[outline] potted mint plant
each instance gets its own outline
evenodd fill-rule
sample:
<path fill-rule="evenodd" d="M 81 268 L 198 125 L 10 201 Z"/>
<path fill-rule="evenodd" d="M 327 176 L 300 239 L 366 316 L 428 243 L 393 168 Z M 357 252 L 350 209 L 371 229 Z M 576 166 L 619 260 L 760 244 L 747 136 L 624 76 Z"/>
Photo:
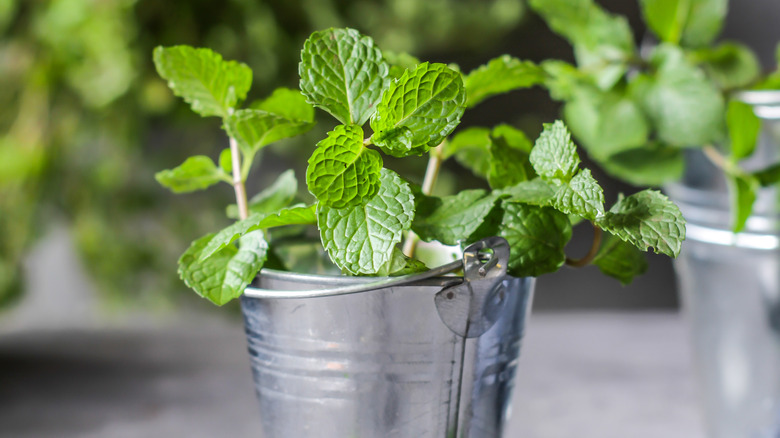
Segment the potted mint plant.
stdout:
<path fill-rule="evenodd" d="M 329 29 L 312 34 L 301 51 L 300 90 L 278 88 L 269 97 L 241 106 L 251 86 L 250 68 L 205 49 L 180 46 L 155 49 L 154 64 L 173 91 L 201 115 L 221 117 L 229 144 L 215 161 L 206 156 L 190 157 L 176 168 L 157 173 L 158 182 L 176 192 L 190 192 L 223 182 L 233 186 L 237 201 L 227 212 L 239 220 L 221 231 L 196 239 L 179 260 L 179 276 L 199 295 L 219 305 L 241 296 L 255 383 L 262 408 L 264 436 L 410 436 L 500 436 L 534 277 L 571 265 L 595 264 L 605 273 L 626 282 L 644 270 L 641 250 L 677 256 L 686 231 L 678 208 L 658 191 L 648 190 L 623 198 L 606 211 L 602 188 L 581 164 L 567 127 L 560 121 L 547 125 L 535 143 L 511 125 L 464 130 L 450 138 L 465 111 L 486 98 L 509 90 L 517 79 L 507 65 L 491 63 L 465 75 L 449 66 L 381 52 L 370 38 L 350 29 Z M 298 202 L 296 177 L 288 170 L 268 188 L 249 198 L 244 185 L 262 148 L 303 133 L 314 126 L 314 106 L 330 114 L 338 123 L 312 148 L 305 177 L 310 199 Z M 491 190 L 473 189 L 446 196 L 433 196 L 433 187 L 442 162 L 451 157 L 471 157 L 483 169 Z M 592 250 L 582 259 L 567 259 L 564 249 L 572 234 L 572 223 L 588 220 L 595 230 Z M 420 187 L 384 166 L 384 155 L 411 160 L 428 155 L 428 165 Z M 312 233 L 335 269 L 300 268 L 295 264 L 309 258 L 299 245 Z M 444 259 L 432 260 L 420 242 L 445 249 Z"/>
<path fill-rule="evenodd" d="M 663 186 L 688 220 L 689 240 L 675 265 L 686 312 L 690 320 L 709 433 L 712 437 L 778 436 L 780 430 L 780 234 L 776 184 L 780 179 L 778 152 L 780 144 L 780 72 L 762 76 L 757 58 L 749 48 L 734 41 L 715 42 L 727 13 L 728 0 L 644 0 L 638 1 L 649 33 L 638 48 L 626 18 L 608 13 L 593 1 L 530 0 L 530 5 L 554 31 L 572 43 L 577 65 L 553 59 L 536 64 L 509 58 L 502 61 L 516 73 L 513 89 L 536 85 L 546 88 L 553 99 L 563 102 L 563 118 L 588 155 L 612 175 L 636 186 Z"/>

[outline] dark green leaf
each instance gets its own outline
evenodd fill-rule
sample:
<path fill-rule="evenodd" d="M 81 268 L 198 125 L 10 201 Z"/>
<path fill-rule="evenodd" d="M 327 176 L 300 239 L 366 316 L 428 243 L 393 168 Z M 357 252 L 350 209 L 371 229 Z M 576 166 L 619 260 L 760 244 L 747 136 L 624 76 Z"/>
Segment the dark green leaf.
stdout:
<path fill-rule="evenodd" d="M 695 59 L 699 61 L 707 74 L 722 89 L 734 89 L 748 86 L 758 78 L 761 72 L 761 66 L 755 54 L 747 47 L 741 44 L 732 42 L 725 42 L 713 48 L 705 48 L 694 52 Z"/>
<path fill-rule="evenodd" d="M 395 248 L 389 263 L 382 267 L 375 275 L 380 276 L 395 276 L 404 275 L 422 272 L 428 270 L 425 264 L 417 260 L 410 258 L 403 254 L 403 252 L 397 248 Z"/>
<path fill-rule="evenodd" d="M 498 189 L 514 185 L 526 180 L 533 179 L 536 175 L 529 159 L 529 152 L 531 148 L 531 143 L 520 131 L 510 132 L 506 128 L 502 128 L 504 134 L 509 134 L 509 137 L 503 136 L 492 136 L 489 149 L 490 165 L 487 178 L 491 188 Z M 518 132 L 522 139 L 515 136 Z"/>
<path fill-rule="evenodd" d="M 749 176 L 727 175 L 731 201 L 732 223 L 732 231 L 736 233 L 742 231 L 752 213 L 757 194 L 760 187 L 759 182 L 756 178 Z"/>
<path fill-rule="evenodd" d="M 332 131 L 328 133 L 328 137 L 318 143 L 316 148 L 309 160 L 309 165 L 307 169 L 307 184 L 310 192 L 324 205 L 335 208 L 344 208 L 358 205 L 373 197 L 379 189 L 380 182 L 380 170 L 382 166 L 382 159 L 378 152 L 363 146 L 363 130 L 358 125 L 339 125 Z"/>
<path fill-rule="evenodd" d="M 546 206 L 551 205 L 555 196 L 555 191 L 553 185 L 544 181 L 539 177 L 529 181 L 525 181 L 515 185 L 499 190 L 494 191 L 494 193 L 508 200 L 524 203 L 542 206 Z"/>
<path fill-rule="evenodd" d="M 644 274 L 648 266 L 645 256 L 641 251 L 631 244 L 623 241 L 620 238 L 607 234 L 605 241 L 600 248 L 598 253 L 592 263 L 597 266 L 601 272 L 620 281 L 624 286 L 630 284 L 636 276 Z"/>
<path fill-rule="evenodd" d="M 373 132 L 372 141 L 386 153 L 398 157 L 422 154 L 441 143 L 458 124 L 464 111 L 465 93 L 461 74 L 442 64 L 430 64 L 426 62 L 418 65 L 414 70 L 407 71 L 398 79 L 394 80 L 388 89 L 384 92 L 371 121 Z"/>
<path fill-rule="evenodd" d="M 733 100 L 729 102 L 727 113 L 727 124 L 731 151 L 730 158 L 736 162 L 751 155 L 755 149 L 760 131 L 761 127 L 761 121 L 755 114 L 752 106 L 737 100 Z"/>
<path fill-rule="evenodd" d="M 257 151 L 270 144 L 283 139 L 293 137 L 310 130 L 315 124 L 298 120 L 290 120 L 262 110 L 247 109 L 237 111 L 225 118 L 225 127 L 229 135 L 236 140 L 243 154 L 248 157 L 254 156 Z"/>
<path fill-rule="evenodd" d="M 411 229 L 424 241 L 436 240 L 447 245 L 456 245 L 471 235 L 481 225 L 483 220 L 494 206 L 497 196 L 487 195 L 484 190 L 465 190 L 456 195 L 439 198 L 435 197 L 421 196 L 418 200 L 415 217 Z"/>
<path fill-rule="evenodd" d="M 380 51 L 370 37 L 364 36 L 354 29 L 330 29 L 314 32 L 304 43 L 299 66 L 300 88 L 310 103 L 327 111 L 344 124 L 354 124 L 362 126 L 373 112 L 384 88 L 388 82 L 388 65 L 383 59 Z"/>
<path fill-rule="evenodd" d="M 564 248 L 571 237 L 571 223 L 566 215 L 550 208 L 505 201 L 502 206 L 504 213 L 499 235 L 508 241 L 511 248 L 508 274 L 518 277 L 535 276 L 558 270 L 565 262 Z"/>
<path fill-rule="evenodd" d="M 393 172 L 382 168 L 381 175 L 381 186 L 377 194 L 366 203 L 353 207 L 338 209 L 320 205 L 317 214 L 322 242 L 332 261 L 345 272 L 354 275 L 373 275 L 381 271 L 392 259 L 396 244 L 400 242 L 404 232 L 410 228 L 414 214 L 414 199 L 409 185 Z"/>
<path fill-rule="evenodd" d="M 770 186 L 780 181 L 780 162 L 779 164 L 775 164 L 759 171 L 754 173 L 752 176 L 757 180 L 762 187 Z"/>
<path fill-rule="evenodd" d="M 200 260 L 203 249 L 214 238 L 213 234 L 207 235 L 195 241 L 179 259 L 179 274 L 183 281 L 199 295 L 220 306 L 241 295 L 246 287 L 254 278 L 261 269 L 266 258 L 268 246 L 260 230 L 241 237 L 240 248 L 231 245 L 225 247 L 204 261 Z"/>
<path fill-rule="evenodd" d="M 600 166 L 612 176 L 637 186 L 660 186 L 668 182 L 680 179 L 683 175 L 685 164 L 683 153 L 680 149 L 668 147 L 656 143 L 652 143 L 647 146 L 620 153 L 599 161 Z"/>
<path fill-rule="evenodd" d="M 678 255 L 685 236 L 685 221 L 678 207 L 672 203 L 669 199 L 658 191 L 644 190 L 618 201 L 597 224 L 603 229 L 645 251 L 651 248 L 657 253 L 661 253 L 673 257 Z"/>
<path fill-rule="evenodd" d="M 177 193 L 182 193 L 195 191 L 204 189 L 221 181 L 230 181 L 228 175 L 222 170 L 207 156 L 194 156 L 189 158 L 179 166 L 173 169 L 161 171 L 155 174 L 155 179 L 162 185 Z"/>
<path fill-rule="evenodd" d="M 220 55 L 208 49 L 185 46 L 174 46 L 172 47 L 157 47 L 154 51 L 154 62 L 160 76 L 167 80 L 169 86 L 177 96 L 181 97 L 192 106 L 193 111 L 203 116 L 227 116 L 236 105 L 245 98 L 252 81 L 252 71 L 244 64 L 233 61 L 224 61 Z"/>
<path fill-rule="evenodd" d="M 490 61 L 486 64 L 470 72 L 465 79 L 465 86 L 467 95 L 466 106 L 472 107 L 492 96 L 522 88 L 527 88 L 541 83 L 546 79 L 542 69 L 530 61 L 521 61 L 508 55 L 503 55 Z"/>

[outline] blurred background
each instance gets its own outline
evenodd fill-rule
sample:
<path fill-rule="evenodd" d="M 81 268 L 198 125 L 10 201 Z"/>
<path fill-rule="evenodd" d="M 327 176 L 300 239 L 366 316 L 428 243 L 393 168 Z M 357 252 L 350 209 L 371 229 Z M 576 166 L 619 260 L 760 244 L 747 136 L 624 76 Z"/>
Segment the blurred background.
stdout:
<path fill-rule="evenodd" d="M 27 333 L 43 328 L 122 325 L 134 321 L 182 320 L 183 315 L 212 311 L 211 307 L 188 290 L 176 275 L 176 260 L 193 239 L 230 223 L 223 212 L 233 195 L 228 185 L 190 195 L 173 195 L 155 182 L 154 172 L 180 164 L 189 155 L 204 154 L 216 159 L 228 143 L 216 120 L 200 118 L 170 92 L 154 70 L 151 54 L 156 45 L 187 44 L 212 48 L 227 58 L 246 62 L 255 72 L 250 99 L 268 95 L 277 86 L 297 87 L 297 66 L 301 44 L 312 31 L 328 27 L 353 27 L 373 37 L 381 49 L 410 53 L 424 60 L 458 64 L 464 73 L 503 53 L 535 61 L 554 57 L 573 62 L 572 50 L 519 0 L 222 0 L 0 0 L 0 335 Z M 671 264 L 666 258 L 651 256 L 649 272 L 626 288 L 600 274 L 596 268 L 570 269 L 539 279 L 534 306 L 535 310 L 634 310 L 675 309 L 678 305 Z M 525 130 L 533 139 L 543 124 L 558 118 L 559 107 L 539 88 L 492 98 L 464 116 L 461 127 L 510 123 Z M 773 65 L 780 5 L 776 0 L 733 0 L 723 38 L 736 39 L 755 49 L 766 68 Z M 270 148 L 248 182 L 250 194 L 274 180 L 281 169 L 294 168 L 300 180 L 307 164 L 302 159 L 331 125 L 324 116 L 320 125 L 302 139 Z M 442 191 L 485 185 L 467 170 L 450 161 L 438 184 Z M 598 2 L 611 11 L 628 17 L 638 39 L 645 34 L 636 1 L 608 0 Z M 594 167 L 594 176 L 605 186 L 608 205 L 620 192 L 630 193 L 636 188 L 616 183 Z M 404 175 L 422 177 L 427 159 L 389 164 Z M 0 342 L 0 370 L 15 371 L 26 365 L 13 361 L 16 347 L 4 350 Z M 577 230 L 570 253 L 585 252 L 591 238 L 587 230 Z M 0 390 L 0 407 L 14 401 Z M 237 313 L 220 311 L 220 318 L 238 318 Z M 15 338 L 7 345 L 30 345 Z M 57 337 L 46 339 L 48 343 L 67 342 Z M 107 351 L 124 347 L 105 345 Z"/>

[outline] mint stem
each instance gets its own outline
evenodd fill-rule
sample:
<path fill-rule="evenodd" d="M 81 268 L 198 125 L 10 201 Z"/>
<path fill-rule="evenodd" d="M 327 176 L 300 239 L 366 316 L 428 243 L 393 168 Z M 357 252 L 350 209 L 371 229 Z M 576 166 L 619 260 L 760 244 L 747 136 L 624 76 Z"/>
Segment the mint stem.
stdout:
<path fill-rule="evenodd" d="M 566 265 L 574 267 L 582 267 L 587 265 L 594 259 L 597 254 L 600 247 L 603 233 L 601 229 L 593 223 L 593 238 L 591 247 L 587 254 L 583 257 L 579 259 L 572 259 L 568 257 L 566 259 Z"/>
<path fill-rule="evenodd" d="M 248 206 L 246 192 L 243 178 L 242 177 L 242 171 L 238 145 L 236 141 L 233 137 L 229 137 L 232 163 L 233 184 L 236 197 L 239 215 L 239 219 L 244 221 L 248 216 Z"/>
<path fill-rule="evenodd" d="M 429 160 L 427 165 L 421 190 L 423 194 L 430 196 L 432 194 L 442 163 L 442 152 L 444 141 L 436 147 L 430 150 L 429 155 Z M 410 230 L 403 245 L 403 253 L 408 257 L 412 258 L 414 254 L 419 238 L 414 232 Z"/>

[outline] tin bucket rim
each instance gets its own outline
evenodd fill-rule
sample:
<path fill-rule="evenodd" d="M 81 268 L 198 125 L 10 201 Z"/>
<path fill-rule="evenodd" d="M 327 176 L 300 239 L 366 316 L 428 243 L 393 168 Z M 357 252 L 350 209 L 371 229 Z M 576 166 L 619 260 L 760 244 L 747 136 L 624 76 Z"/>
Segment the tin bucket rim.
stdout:
<path fill-rule="evenodd" d="M 285 281 L 297 283 L 305 283 L 330 286 L 363 284 L 381 281 L 388 281 L 398 277 L 386 276 L 350 276 L 342 274 L 338 275 L 316 274 L 286 271 L 268 268 L 263 268 L 253 282 L 252 286 L 258 285 L 261 278 L 265 277 L 269 279 Z M 446 276 L 439 276 L 402 284 L 393 287 L 404 286 L 445 286 L 450 285 L 456 282 L 462 282 L 463 276 L 448 275 Z"/>

